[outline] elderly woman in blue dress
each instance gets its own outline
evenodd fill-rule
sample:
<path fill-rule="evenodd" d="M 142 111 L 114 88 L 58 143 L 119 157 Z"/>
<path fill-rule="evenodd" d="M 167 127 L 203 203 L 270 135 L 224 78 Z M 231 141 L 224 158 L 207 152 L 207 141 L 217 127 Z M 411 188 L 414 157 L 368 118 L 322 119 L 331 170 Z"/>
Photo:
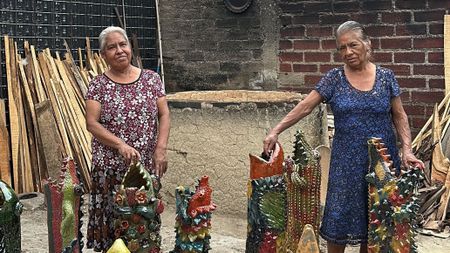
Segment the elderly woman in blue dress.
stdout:
<path fill-rule="evenodd" d="M 312 91 L 279 123 L 271 130 L 264 140 L 264 151 L 267 155 L 273 148 L 278 138 L 278 135 L 307 115 L 322 101 L 330 105 L 335 119 L 335 135 L 333 141 L 326 205 L 320 231 L 320 235 L 326 240 L 329 253 L 343 253 L 347 244 L 361 244 L 360 252 L 367 252 L 368 228 L 368 186 L 365 179 L 368 169 L 368 159 L 367 140 L 371 137 L 378 137 L 383 139 L 392 157 L 395 168 L 399 169 L 402 162 L 404 166 L 419 166 L 423 168 L 423 163 L 414 156 L 411 147 L 411 136 L 407 116 L 404 110 L 400 96 L 400 88 L 392 70 L 377 65 L 371 62 L 371 42 L 362 25 L 354 21 L 347 21 L 339 26 L 336 33 L 337 48 L 345 65 L 333 69 L 326 73 Z M 401 148 L 402 154 L 400 159 L 396 145 L 395 129 L 401 142 Z"/>

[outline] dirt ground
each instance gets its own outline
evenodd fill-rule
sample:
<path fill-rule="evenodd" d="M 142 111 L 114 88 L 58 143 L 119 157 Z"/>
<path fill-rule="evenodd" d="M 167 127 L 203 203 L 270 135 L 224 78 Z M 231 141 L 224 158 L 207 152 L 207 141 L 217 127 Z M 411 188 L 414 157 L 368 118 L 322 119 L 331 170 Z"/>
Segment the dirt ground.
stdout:
<path fill-rule="evenodd" d="M 47 214 L 42 194 L 37 197 L 21 201 L 24 205 L 24 211 L 21 216 L 22 239 L 22 253 L 44 253 L 48 252 L 48 245 Z M 231 217 L 215 215 L 213 213 L 211 237 L 212 235 L 211 246 L 212 248 L 211 253 L 240 253 L 245 252 L 246 224 L 246 217 Z M 450 253 L 450 238 L 442 239 L 430 236 L 418 235 L 417 240 L 418 241 L 419 253 Z M 162 217 L 162 229 L 161 234 L 163 238 L 163 252 L 168 252 L 173 249 L 174 243 L 174 228 L 173 230 L 175 216 L 174 207 L 166 207 Z M 355 253 L 359 252 L 359 248 L 355 247 L 348 247 L 345 253 Z M 326 252 L 323 241 L 321 241 L 321 246 L 322 252 Z M 87 214 L 83 218 L 85 224 L 87 224 Z M 85 248 L 82 252 L 94 252 Z M 86 213 L 86 204 L 83 208 L 83 212 Z M 84 235 L 87 227 L 83 226 Z"/>

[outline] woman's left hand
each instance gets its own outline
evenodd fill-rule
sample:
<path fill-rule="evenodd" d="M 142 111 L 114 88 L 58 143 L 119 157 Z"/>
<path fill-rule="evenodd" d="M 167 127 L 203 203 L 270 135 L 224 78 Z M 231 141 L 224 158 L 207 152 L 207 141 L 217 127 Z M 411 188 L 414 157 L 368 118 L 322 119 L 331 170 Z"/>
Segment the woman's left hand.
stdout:
<path fill-rule="evenodd" d="M 416 158 L 414 154 L 411 152 L 404 152 L 402 156 L 402 162 L 405 167 L 418 167 L 423 170 L 425 167 L 424 163 L 420 160 Z"/>
<path fill-rule="evenodd" d="M 157 147 L 154 153 L 153 158 L 154 165 L 155 170 L 154 172 L 156 176 L 161 177 L 163 176 L 167 169 L 167 153 L 166 149 Z"/>

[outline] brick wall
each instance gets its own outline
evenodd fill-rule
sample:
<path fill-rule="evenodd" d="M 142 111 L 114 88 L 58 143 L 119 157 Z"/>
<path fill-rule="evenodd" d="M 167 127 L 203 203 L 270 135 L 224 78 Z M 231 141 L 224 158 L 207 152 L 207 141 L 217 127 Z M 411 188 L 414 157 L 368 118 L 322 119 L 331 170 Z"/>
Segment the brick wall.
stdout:
<path fill-rule="evenodd" d="M 339 24 L 348 20 L 355 20 L 366 26 L 367 32 L 371 38 L 374 51 L 374 62 L 383 66 L 390 68 L 394 71 L 402 89 L 402 98 L 414 134 L 422 127 L 432 112 L 434 104 L 440 102 L 444 95 L 443 44 L 443 24 L 444 14 L 449 14 L 450 1 L 444 0 L 383 0 L 365 1 L 341 0 L 329 1 L 300 1 L 278 0 L 278 4 L 281 11 L 280 18 L 281 22 L 279 48 L 279 84 L 281 89 L 294 90 L 309 92 L 322 75 L 335 66 L 343 65 L 336 51 L 335 30 Z"/>
<path fill-rule="evenodd" d="M 97 38 L 102 29 L 110 25 L 120 25 L 113 9 L 117 7 L 122 14 L 122 0 L 91 0 L 87 1 L 61 0 L 0 0 L 0 32 L 2 36 L 0 40 L 1 57 L 0 88 L 0 98 L 7 98 L 4 54 L 3 35 L 7 34 L 13 37 L 18 44 L 19 49 L 23 47 L 23 42 L 27 40 L 39 50 L 46 48 L 53 50 L 64 50 L 63 41 L 67 41 L 71 48 L 85 47 L 85 38 L 90 36 L 92 49 L 98 49 Z M 137 33 L 139 45 L 144 66 L 148 68 L 156 68 L 157 54 L 155 48 L 156 25 L 154 0 L 125 0 L 125 7 L 126 24 L 128 34 Z"/>
<path fill-rule="evenodd" d="M 223 0 L 166 0 L 160 2 L 161 23 L 166 87 L 168 91 L 187 90 L 244 89 L 276 88 L 277 70 L 278 26 L 278 16 L 273 0 L 254 1 L 246 11 L 240 14 L 233 13 L 226 9 Z"/>

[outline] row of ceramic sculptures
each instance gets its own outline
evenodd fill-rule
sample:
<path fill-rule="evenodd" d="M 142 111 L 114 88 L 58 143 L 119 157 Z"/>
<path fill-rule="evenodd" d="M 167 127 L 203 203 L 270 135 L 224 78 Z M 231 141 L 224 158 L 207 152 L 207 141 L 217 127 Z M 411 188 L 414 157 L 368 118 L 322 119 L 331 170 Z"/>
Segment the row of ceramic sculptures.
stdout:
<path fill-rule="evenodd" d="M 159 179 L 147 171 L 140 163 L 130 165 L 117 192 L 114 192 L 114 211 L 117 217 L 114 224 L 116 241 L 108 252 L 112 253 L 117 252 L 124 253 L 128 252 L 139 253 L 145 252 L 157 253 L 161 252 L 161 238 L 160 233 L 161 223 L 160 214 L 165 210 L 159 192 L 161 185 Z M 80 229 L 82 224 L 81 220 L 82 214 L 81 210 L 83 189 L 74 161 L 66 158 L 63 163 L 59 180 L 48 180 L 45 184 L 45 192 L 48 208 L 49 252 L 54 253 L 64 252 L 69 253 L 82 252 L 83 245 L 82 236 Z M 173 253 L 201 253 L 208 252 L 210 248 L 209 244 L 211 224 L 211 214 L 217 206 L 211 202 L 212 190 L 209 185 L 207 176 L 203 176 L 199 181 L 194 190 L 181 186 L 176 189 L 176 244 Z"/>
<path fill-rule="evenodd" d="M 293 156 L 285 159 L 281 146 L 277 144 L 270 158 L 250 155 L 250 175 L 248 191 L 248 227 L 246 249 L 246 253 L 262 253 L 297 252 L 319 253 L 317 232 L 320 221 L 320 176 L 319 155 L 306 141 L 302 133 L 298 131 L 295 136 Z M 423 178 L 423 171 L 418 168 L 412 168 L 396 173 L 382 140 L 378 138 L 370 138 L 368 142 L 369 157 L 370 163 L 366 177 L 369 187 L 369 205 L 368 250 L 372 253 L 413 253 L 418 251 L 414 241 L 416 226 L 415 218 L 418 209 L 417 196 L 417 190 Z M 309 228 L 302 235 L 302 231 L 305 227 Z"/>
<path fill-rule="evenodd" d="M 298 131 L 295 137 L 293 156 L 285 159 L 281 145 L 277 145 L 270 158 L 266 158 L 250 155 L 250 177 L 248 191 L 248 232 L 246 251 L 250 253 L 303 252 L 319 253 L 317 232 L 320 220 L 320 179 L 319 154 L 308 145 L 302 133 Z M 369 172 L 366 177 L 369 184 L 369 233 L 368 250 L 373 253 L 413 253 L 417 251 L 414 239 L 416 226 L 415 217 L 418 208 L 416 191 L 423 178 L 422 171 L 415 167 L 396 174 L 386 150 L 381 139 L 373 138 L 368 141 L 368 146 L 370 161 Z M 131 165 L 118 191 L 114 193 L 115 211 L 118 217 L 115 222 L 115 235 L 117 240 L 108 252 L 161 252 L 161 238 L 159 232 L 161 225 L 160 215 L 164 209 L 159 192 L 161 185 L 158 178 L 147 172 L 140 163 Z M 83 187 L 73 159 L 65 159 L 62 165 L 60 178 L 56 180 L 48 180 L 44 185 L 48 210 L 49 252 L 81 252 L 83 247 L 81 227 Z M 181 186 L 176 189 L 176 236 L 175 249 L 170 253 L 204 253 L 210 250 L 211 213 L 217 206 L 211 202 L 211 189 L 208 183 L 208 177 L 204 176 L 198 182 L 194 190 Z M 5 216 L 0 216 L 0 252 L 16 253 L 20 251 L 20 221 L 21 204 L 6 184 L 0 181 L 0 211 L 10 210 L 12 219 Z"/>

